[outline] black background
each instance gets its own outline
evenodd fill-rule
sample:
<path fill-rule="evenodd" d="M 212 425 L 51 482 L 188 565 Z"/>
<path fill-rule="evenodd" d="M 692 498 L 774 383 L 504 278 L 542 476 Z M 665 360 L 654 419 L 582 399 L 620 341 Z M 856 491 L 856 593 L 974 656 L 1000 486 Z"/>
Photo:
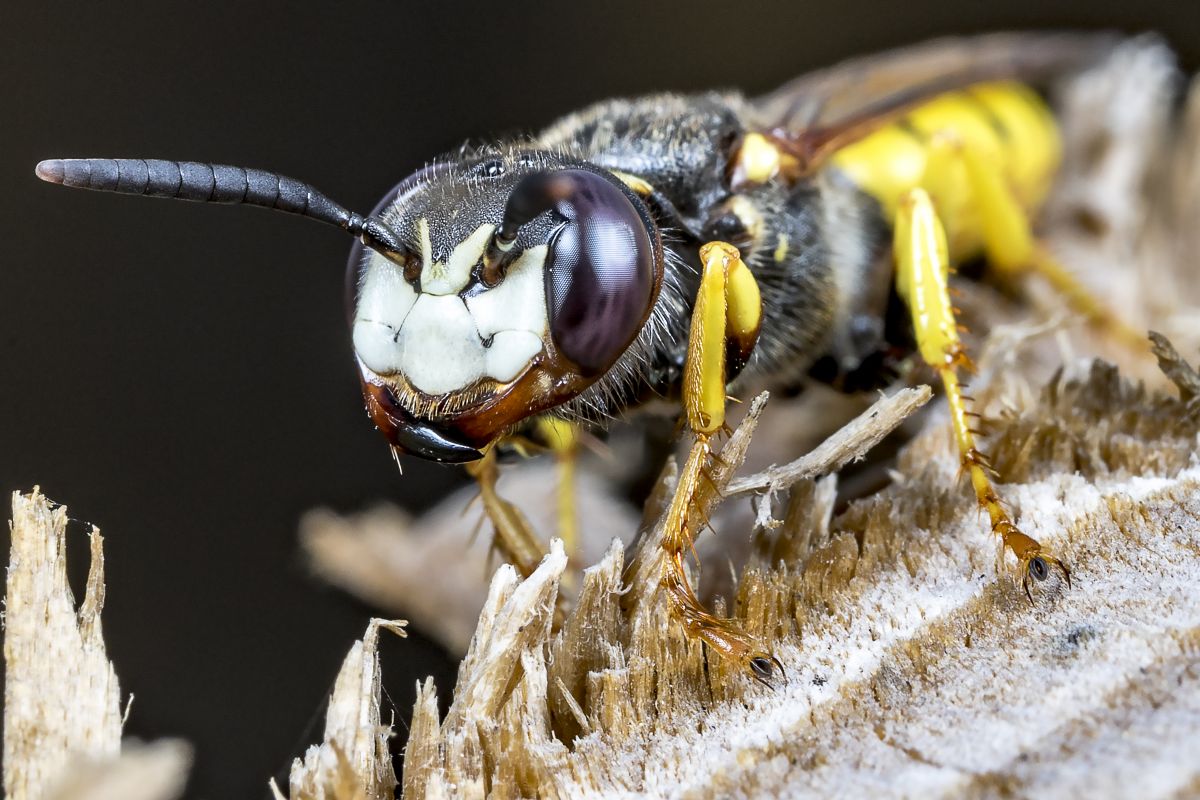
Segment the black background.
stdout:
<path fill-rule="evenodd" d="M 589 3 L 333 2 L 323 3 L 4 3 L 0 15 L 0 484 L 5 492 L 37 485 L 108 535 L 108 587 L 105 629 L 124 692 L 137 694 L 127 732 L 138 737 L 183 736 L 198 748 L 189 797 L 264 797 L 267 776 L 284 776 L 290 759 L 319 737 L 322 704 L 341 659 L 372 611 L 308 577 L 294 540 L 298 516 L 317 504 L 349 511 L 386 497 L 421 509 L 460 479 L 456 471 L 408 462 L 402 479 L 363 413 L 343 317 L 343 267 L 349 240 L 324 227 L 255 210 L 214 208 L 64 190 L 35 181 L 32 165 L 46 157 L 119 156 L 205 160 L 273 169 L 311 182 L 345 205 L 365 213 L 397 179 L 470 137 L 529 131 L 595 98 L 654 90 L 734 86 L 755 92 L 842 57 L 942 34 L 1006 28 L 1075 27 L 1162 31 L 1191 66 L 1200 58 L 1200 4 L 1165 0 L 1042 0 L 1036 3 L 831 0 L 788 2 Z M 454 666 L 420 635 L 403 642 L 385 641 L 386 690 L 395 703 L 402 737 L 418 678 L 433 673 L 445 698 Z M 69 544 L 82 566 L 86 525 L 75 523 Z"/>

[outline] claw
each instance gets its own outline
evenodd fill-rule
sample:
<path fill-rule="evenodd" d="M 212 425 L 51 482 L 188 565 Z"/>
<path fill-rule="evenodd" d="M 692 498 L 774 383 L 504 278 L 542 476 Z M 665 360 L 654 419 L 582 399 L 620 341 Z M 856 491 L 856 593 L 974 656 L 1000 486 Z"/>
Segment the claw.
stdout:
<path fill-rule="evenodd" d="M 776 668 L 782 678 L 785 685 L 788 683 L 787 674 L 778 658 L 768 653 L 760 653 L 751 657 L 747 662 L 752 675 L 756 681 L 770 689 L 774 690 L 776 687 L 773 682 Z"/>
<path fill-rule="evenodd" d="M 698 638 L 712 651 L 731 661 L 742 665 L 756 681 L 772 689 L 776 688 L 773 681 L 777 669 L 786 684 L 787 676 L 781 662 L 772 654 L 764 649 L 761 643 L 730 619 L 718 617 L 706 611 L 699 603 L 687 582 L 682 570 L 682 562 L 677 558 L 670 561 L 671 567 L 663 577 L 663 586 L 668 593 L 673 612 L 679 616 L 688 635 Z"/>
<path fill-rule="evenodd" d="M 1031 589 L 1031 577 L 1034 581 L 1041 582 L 1046 580 L 1049 576 L 1051 566 L 1056 567 L 1061 573 L 1069 589 L 1072 587 L 1070 568 L 1059 559 L 1041 552 L 1040 547 L 1034 545 L 1025 553 L 1020 562 L 1020 567 L 1022 575 L 1022 586 L 1031 605 L 1034 604 Z"/>

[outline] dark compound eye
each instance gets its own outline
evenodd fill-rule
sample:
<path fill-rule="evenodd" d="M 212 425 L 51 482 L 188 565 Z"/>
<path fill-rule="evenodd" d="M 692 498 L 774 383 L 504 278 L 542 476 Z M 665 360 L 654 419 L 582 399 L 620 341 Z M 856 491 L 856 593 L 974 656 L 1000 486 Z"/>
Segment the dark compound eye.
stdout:
<path fill-rule="evenodd" d="M 520 217 L 542 208 L 552 209 L 562 223 L 552 235 L 546 269 L 546 287 L 551 333 L 557 348 L 588 376 L 610 368 L 636 336 L 650 311 L 655 289 L 658 252 L 645 221 L 629 196 L 610 180 L 592 171 L 569 169 L 532 176 L 516 187 L 508 207 Z"/>

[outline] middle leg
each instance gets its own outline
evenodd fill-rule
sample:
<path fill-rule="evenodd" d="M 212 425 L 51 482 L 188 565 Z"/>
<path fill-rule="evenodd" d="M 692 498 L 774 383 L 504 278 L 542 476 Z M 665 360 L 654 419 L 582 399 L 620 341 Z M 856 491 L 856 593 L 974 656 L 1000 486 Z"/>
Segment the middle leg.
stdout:
<path fill-rule="evenodd" d="M 1051 564 L 1059 570 L 1070 585 L 1070 571 L 1063 562 L 1045 552 L 1039 543 L 1019 529 L 1003 506 L 988 476 L 989 464 L 977 446 L 967 418 L 966 402 L 958 376 L 958 369 L 971 367 L 960 339 L 947 284 L 949 265 L 946 235 L 928 194 L 923 189 L 913 189 L 901 200 L 894 229 L 897 290 L 910 309 L 919 351 L 924 361 L 938 372 L 943 381 L 963 469 L 967 472 L 979 504 L 988 514 L 993 532 L 1001 538 L 1002 545 L 1013 552 L 1018 561 L 1023 586 L 1032 603 L 1029 580 L 1046 580 Z"/>

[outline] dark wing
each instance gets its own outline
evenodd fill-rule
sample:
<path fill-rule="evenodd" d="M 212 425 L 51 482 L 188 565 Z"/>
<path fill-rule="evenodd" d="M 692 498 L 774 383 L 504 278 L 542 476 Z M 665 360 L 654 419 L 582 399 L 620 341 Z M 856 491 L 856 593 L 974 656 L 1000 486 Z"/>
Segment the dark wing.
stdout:
<path fill-rule="evenodd" d="M 799 160 L 804 173 L 813 171 L 831 154 L 935 96 L 982 82 L 1009 79 L 1037 83 L 1086 68 L 1111 51 L 1120 40 L 1116 35 L 1104 33 L 1003 33 L 938 39 L 923 44 L 856 59 L 794 79 L 773 92 L 750 101 L 751 122 L 784 145 Z"/>

